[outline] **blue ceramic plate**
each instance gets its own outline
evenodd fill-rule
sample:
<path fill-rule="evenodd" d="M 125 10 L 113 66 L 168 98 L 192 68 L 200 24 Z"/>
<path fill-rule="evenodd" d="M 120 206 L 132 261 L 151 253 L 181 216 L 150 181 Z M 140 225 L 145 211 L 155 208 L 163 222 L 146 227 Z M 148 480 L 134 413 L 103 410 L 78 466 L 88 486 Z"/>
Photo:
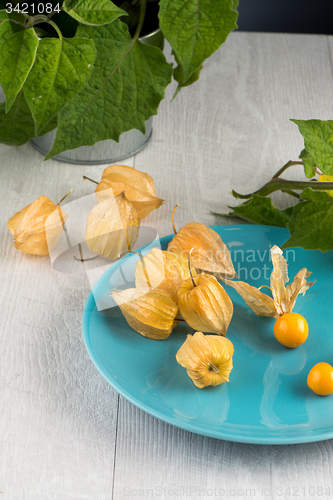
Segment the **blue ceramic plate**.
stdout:
<path fill-rule="evenodd" d="M 109 296 L 108 290 L 134 286 L 134 272 L 138 256 L 128 255 L 109 268 L 95 285 L 87 300 L 83 315 L 83 335 L 87 350 L 97 369 L 116 391 L 142 410 L 166 422 L 186 430 L 215 438 L 246 443 L 269 444 L 282 444 L 303 443 L 333 438 L 333 396 L 319 397 L 307 388 L 307 375 L 312 366 L 321 361 L 333 363 L 333 314 L 332 299 L 333 253 L 290 249 L 283 252 L 288 262 L 290 280 L 303 267 L 309 268 L 316 283 L 304 296 L 299 295 L 294 311 L 304 315 L 309 323 L 309 337 L 303 345 L 295 349 L 285 348 L 276 341 L 273 332 L 274 319 L 256 316 L 232 288 L 226 288 L 234 304 L 234 314 L 228 330 L 228 337 L 234 344 L 233 368 L 229 383 L 203 389 L 196 388 L 184 369 L 176 362 L 175 355 L 191 329 L 184 323 L 177 326 L 168 339 L 161 341 L 147 339 L 132 330 Z M 269 250 L 274 244 L 281 245 L 289 236 L 285 228 L 250 225 L 213 227 L 228 246 L 238 276 L 256 287 L 268 283 L 272 267 Z M 160 239 L 162 248 L 166 249 L 172 236 Z"/>

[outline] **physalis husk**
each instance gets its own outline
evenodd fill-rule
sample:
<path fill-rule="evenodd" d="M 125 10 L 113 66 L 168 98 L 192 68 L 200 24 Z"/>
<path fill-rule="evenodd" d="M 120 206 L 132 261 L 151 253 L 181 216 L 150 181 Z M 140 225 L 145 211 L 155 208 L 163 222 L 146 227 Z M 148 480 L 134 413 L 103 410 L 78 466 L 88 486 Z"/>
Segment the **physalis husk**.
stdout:
<path fill-rule="evenodd" d="M 234 352 L 234 347 L 231 341 L 227 338 L 213 335 L 205 335 L 201 332 L 197 332 L 193 335 L 188 335 L 186 340 L 177 352 L 176 357 L 178 363 L 187 369 L 187 373 L 195 385 L 199 388 L 203 388 L 210 385 L 216 386 L 225 382 L 229 382 L 229 375 L 233 367 L 232 357 Z"/>
<path fill-rule="evenodd" d="M 8 224 L 8 228 L 14 237 L 14 247 L 25 253 L 43 256 L 49 255 L 49 252 L 54 249 L 58 242 L 63 229 L 67 216 L 63 210 L 46 196 L 40 196 L 39 198 L 9 219 Z"/>
<path fill-rule="evenodd" d="M 111 294 L 112 297 L 119 306 L 130 327 L 145 337 L 152 339 L 161 340 L 167 338 L 177 324 L 178 307 L 172 295 L 161 291 L 149 291 L 145 288 L 134 288 L 118 291 L 114 290 Z"/>
<path fill-rule="evenodd" d="M 226 280 L 225 283 L 235 289 L 241 296 L 249 307 L 259 316 L 269 316 L 277 318 L 285 314 L 292 312 L 297 297 L 299 293 L 303 294 L 315 283 L 305 281 L 312 274 L 305 268 L 301 269 L 296 275 L 293 282 L 285 286 L 289 280 L 287 267 L 287 263 L 283 256 L 283 252 L 278 246 L 274 245 L 271 249 L 271 257 L 273 268 L 270 279 L 270 287 L 273 298 L 261 292 L 259 289 L 241 281 L 232 281 Z"/>
<path fill-rule="evenodd" d="M 168 250 L 180 254 L 185 260 L 193 247 L 194 249 L 191 255 L 191 261 L 193 266 L 200 271 L 213 275 L 219 279 L 232 279 L 237 277 L 230 255 L 229 250 L 220 237 L 214 230 L 200 223 L 190 222 L 181 228 L 168 245 Z"/>
<path fill-rule="evenodd" d="M 96 186 L 96 196 L 99 202 L 109 198 L 109 189 L 112 188 L 115 197 L 122 192 L 126 194 L 127 199 L 131 201 L 137 211 L 139 219 L 146 217 L 152 210 L 159 208 L 164 201 L 156 196 L 154 181 L 148 174 L 141 172 L 135 168 L 124 165 L 111 165 L 104 170 L 100 183 Z"/>
<path fill-rule="evenodd" d="M 188 261 L 178 254 L 156 248 L 155 248 L 147 254 L 136 264 L 135 279 L 136 287 L 146 287 L 171 293 L 175 298 L 176 302 L 178 292 L 184 280 L 190 277 L 188 263 Z M 192 266 L 192 275 L 196 276 L 197 274 L 194 268 Z"/>
<path fill-rule="evenodd" d="M 233 314 L 233 304 L 227 293 L 215 277 L 205 273 L 201 273 L 196 277 L 191 278 L 184 281 L 178 293 L 178 304 L 180 313 L 185 320 L 194 330 L 198 330 L 204 332 L 215 333 L 225 336 Z"/>
<path fill-rule="evenodd" d="M 89 214 L 86 224 L 85 241 L 92 252 L 110 259 L 117 259 L 125 250 L 129 251 L 133 248 L 138 236 L 140 223 L 137 212 L 132 203 L 128 200 L 123 192 L 115 197 L 109 197 L 94 207 Z"/>

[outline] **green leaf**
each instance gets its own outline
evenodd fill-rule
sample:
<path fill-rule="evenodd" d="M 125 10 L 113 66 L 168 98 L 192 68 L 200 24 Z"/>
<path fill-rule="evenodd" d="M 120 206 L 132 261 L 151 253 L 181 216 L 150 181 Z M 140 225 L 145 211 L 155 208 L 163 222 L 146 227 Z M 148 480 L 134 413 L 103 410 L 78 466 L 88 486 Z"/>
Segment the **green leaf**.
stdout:
<path fill-rule="evenodd" d="M 300 202 L 294 207 L 292 216 L 287 226 L 290 232 L 290 238 L 283 244 L 282 249 L 292 247 L 301 247 L 305 249 L 318 249 L 325 253 L 333 248 L 333 199 L 328 193 L 324 192 L 314 191 L 309 187 L 302 192 L 301 196 L 304 201 Z"/>
<path fill-rule="evenodd" d="M 291 121 L 297 124 L 300 132 L 304 138 L 305 149 L 309 152 L 317 166 L 324 173 L 328 175 L 333 175 L 333 121 L 331 120 L 324 121 L 318 120 L 297 120 L 293 119 Z"/>
<path fill-rule="evenodd" d="M 174 56 L 178 65 L 173 71 L 173 75 L 175 80 L 179 83 L 179 84 L 172 99 L 176 99 L 175 98 L 181 89 L 182 88 L 188 86 L 192 84 L 199 79 L 200 73 L 202 69 L 202 64 L 198 69 L 193 72 L 189 79 L 184 82 L 184 75 L 183 68 L 179 62 L 175 53 L 172 50 L 172 53 Z"/>
<path fill-rule="evenodd" d="M 39 133 L 53 116 L 55 115 L 70 102 L 70 100 L 84 88 L 92 72 L 94 63 L 96 56 L 96 50 L 93 41 L 86 38 L 73 38 L 65 39 L 45 38 L 40 41 L 35 62 L 32 68 L 24 86 L 25 97 L 29 105 L 36 124 L 36 132 Z"/>
<path fill-rule="evenodd" d="M 63 10 L 76 20 L 83 24 L 94 26 L 111 23 L 120 16 L 126 15 L 126 12 L 118 7 L 110 0 L 80 0 L 69 2 L 68 0 L 63 3 Z"/>
<path fill-rule="evenodd" d="M 29 107 L 25 99 L 23 89 L 19 93 L 13 105 L 8 113 L 5 112 L 5 102 L 0 102 L 0 143 L 12 146 L 20 146 L 35 137 L 35 124 Z M 52 130 L 58 125 L 55 117 L 49 123 L 39 135 L 43 135 Z"/>
<path fill-rule="evenodd" d="M 0 26 L 0 83 L 3 89 L 6 99 L 6 112 L 9 111 L 18 93 L 21 89 L 25 81 L 34 62 L 38 43 L 38 39 L 33 29 L 22 29 L 13 33 L 10 21 L 4 21 Z"/>
<path fill-rule="evenodd" d="M 310 179 L 314 177 L 316 172 L 314 166 L 315 168 L 315 163 L 312 157 L 309 152 L 305 149 L 303 149 L 298 157 L 303 160 L 304 168 L 304 172 L 306 176 L 306 177 Z"/>
<path fill-rule="evenodd" d="M 286 226 L 290 219 L 292 211 L 292 207 L 285 210 L 280 210 L 274 206 L 271 198 L 253 194 L 250 200 L 247 201 L 241 205 L 234 207 L 229 207 L 234 211 L 229 215 L 236 215 L 255 224 L 259 224 L 277 226 Z"/>
<path fill-rule="evenodd" d="M 53 130 L 57 127 L 57 115 L 53 117 L 39 133 L 34 135 L 39 137 L 44 135 L 49 132 Z"/>
<path fill-rule="evenodd" d="M 211 0 L 160 0 L 160 7 L 159 14 L 160 26 L 165 37 L 171 45 L 183 70 L 183 82 L 186 82 L 191 76 L 214 51 L 218 49 L 225 40 L 231 31 L 237 28 L 237 13 L 234 9 L 234 0 L 221 0 L 214 2 Z"/>
<path fill-rule="evenodd" d="M 0 9 L 0 20 L 4 21 L 5 20 L 11 20 L 18 23 L 23 24 L 24 24 L 26 19 L 24 15 L 13 11 L 12 13 L 7 13 L 6 9 L 2 9 L 1 11 Z"/>
<path fill-rule="evenodd" d="M 172 65 L 168 64 L 162 52 L 157 48 L 143 44 L 138 41 L 133 44 L 126 25 L 117 19 L 111 24 L 101 27 L 97 30 L 91 27 L 79 26 L 78 35 L 88 37 L 94 40 L 97 51 L 97 56 L 92 74 L 84 90 L 76 96 L 72 100 L 59 114 L 57 135 L 52 148 L 46 157 L 48 159 L 63 151 L 76 148 L 84 145 L 92 145 L 99 141 L 107 139 L 119 140 L 120 134 L 135 127 L 145 133 L 145 121 L 151 116 L 157 113 L 157 108 L 164 95 L 165 88 L 170 82 L 172 75 Z"/>

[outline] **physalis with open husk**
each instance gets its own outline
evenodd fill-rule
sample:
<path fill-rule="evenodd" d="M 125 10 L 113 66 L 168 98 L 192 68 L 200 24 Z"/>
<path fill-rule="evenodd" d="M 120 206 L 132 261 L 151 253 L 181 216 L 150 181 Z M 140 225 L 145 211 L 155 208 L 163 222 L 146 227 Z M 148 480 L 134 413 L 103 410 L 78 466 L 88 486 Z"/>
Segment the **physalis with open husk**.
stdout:
<path fill-rule="evenodd" d="M 205 273 L 201 273 L 195 277 L 192 276 L 183 282 L 178 294 L 178 304 L 180 313 L 186 322 L 195 330 L 210 333 L 215 333 L 225 336 L 233 314 L 233 304 L 227 293 L 215 277 Z M 188 260 L 190 262 L 192 251 L 191 249 Z"/>
<path fill-rule="evenodd" d="M 146 287 L 171 293 L 177 302 L 177 294 L 184 280 L 190 277 L 188 263 L 187 259 L 185 259 L 180 255 L 175 253 L 155 248 L 138 261 L 136 265 L 135 278 L 136 287 Z M 193 276 L 197 275 L 196 270 L 192 267 L 191 271 Z"/>
<path fill-rule="evenodd" d="M 148 293 L 146 288 L 133 288 L 119 291 L 114 290 L 111 294 L 112 297 L 119 306 L 126 320 L 131 328 L 145 337 L 152 339 L 161 340 L 168 337 L 177 324 L 178 307 L 173 296 L 167 292 L 159 291 L 149 291 Z"/>
<path fill-rule="evenodd" d="M 278 246 L 274 245 L 271 249 L 271 258 L 273 266 L 273 271 L 270 278 L 270 288 L 273 298 L 259 291 L 261 287 L 257 288 L 241 281 L 232 281 L 226 280 L 225 283 L 235 289 L 241 296 L 249 307 L 259 316 L 269 316 L 277 318 L 281 316 L 292 312 L 297 297 L 300 293 L 304 294 L 314 283 L 305 281 L 312 274 L 305 268 L 301 269 L 296 275 L 293 282 L 285 286 L 289 280 L 286 260 L 283 256 L 283 252 Z"/>
<path fill-rule="evenodd" d="M 58 242 L 68 215 L 59 207 L 60 201 L 57 205 L 45 196 L 41 196 L 31 204 L 27 206 L 10 218 L 8 222 L 8 228 L 14 237 L 14 246 L 22 252 L 42 256 L 49 255 L 49 252 L 54 249 Z"/>
<path fill-rule="evenodd" d="M 184 258 L 188 258 L 188 255 L 192 248 L 194 249 L 191 255 L 192 265 L 198 270 L 213 275 L 219 279 L 232 279 L 237 277 L 230 255 L 228 248 L 223 242 L 220 236 L 212 229 L 200 223 L 194 222 L 187 223 L 177 233 L 175 229 L 174 216 L 175 207 L 173 211 L 172 218 L 175 235 L 168 246 L 168 250 L 179 254 Z"/>
<path fill-rule="evenodd" d="M 151 211 L 160 207 L 164 200 L 158 198 L 156 194 L 154 181 L 149 175 L 129 166 L 123 165 L 111 165 L 104 170 L 102 177 L 96 188 L 96 196 L 99 202 L 103 201 L 110 196 L 110 187 L 115 197 L 124 191 L 127 199 L 132 202 L 137 212 L 139 219 L 146 217 Z"/>
<path fill-rule="evenodd" d="M 225 382 L 229 382 L 229 375 L 233 367 L 232 357 L 234 352 L 234 347 L 231 341 L 227 338 L 213 335 L 205 335 L 201 332 L 197 332 L 193 335 L 187 335 L 187 339 L 177 352 L 176 357 L 178 363 L 187 369 L 187 373 L 195 385 L 199 388 L 203 388 L 210 385 L 216 386 Z"/>
<path fill-rule="evenodd" d="M 85 239 L 88 246 L 92 252 L 110 259 L 117 259 L 122 252 L 127 251 L 131 251 L 138 237 L 140 223 L 136 209 L 130 201 L 126 197 L 124 192 L 121 193 L 115 197 L 111 196 L 95 206 L 89 214 L 86 224 Z"/>

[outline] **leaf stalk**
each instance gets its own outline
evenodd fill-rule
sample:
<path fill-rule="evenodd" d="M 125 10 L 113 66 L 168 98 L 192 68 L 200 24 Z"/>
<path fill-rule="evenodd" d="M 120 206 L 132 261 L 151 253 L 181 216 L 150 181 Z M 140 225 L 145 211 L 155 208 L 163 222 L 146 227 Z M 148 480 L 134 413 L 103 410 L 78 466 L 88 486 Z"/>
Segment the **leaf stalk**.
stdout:
<path fill-rule="evenodd" d="M 274 192 L 279 190 L 284 191 L 290 191 L 290 189 L 297 190 L 303 190 L 309 187 L 316 191 L 333 190 L 333 182 L 325 182 L 303 181 L 294 181 L 288 180 L 281 178 L 273 178 L 262 187 L 255 192 L 243 195 L 232 190 L 232 194 L 235 198 L 240 199 L 250 199 L 254 193 L 260 196 L 266 196 Z M 290 192 L 287 194 L 291 194 Z"/>

